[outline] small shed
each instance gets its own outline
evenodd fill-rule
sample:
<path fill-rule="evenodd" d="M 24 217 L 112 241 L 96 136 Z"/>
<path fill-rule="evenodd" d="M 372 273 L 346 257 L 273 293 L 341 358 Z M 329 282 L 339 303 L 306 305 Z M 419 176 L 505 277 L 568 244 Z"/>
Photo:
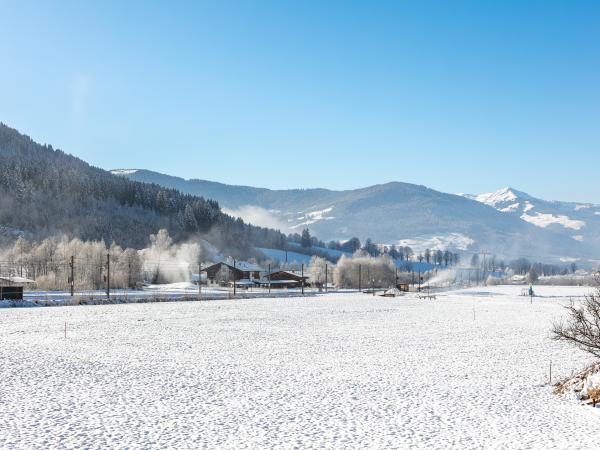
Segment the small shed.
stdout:
<path fill-rule="evenodd" d="M 0 276 L 0 300 L 22 300 L 23 296 L 24 286 L 35 283 L 34 281 L 29 279 L 17 276 L 11 277 L 4 276 Z"/>

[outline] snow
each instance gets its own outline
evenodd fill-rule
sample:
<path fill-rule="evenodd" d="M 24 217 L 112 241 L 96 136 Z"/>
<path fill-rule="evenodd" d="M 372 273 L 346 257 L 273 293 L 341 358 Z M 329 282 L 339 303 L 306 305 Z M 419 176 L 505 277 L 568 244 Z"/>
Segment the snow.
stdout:
<path fill-rule="evenodd" d="M 504 212 L 510 212 L 518 210 L 520 206 L 520 203 L 517 202 L 517 203 L 510 204 L 510 205 L 504 208 L 499 209 L 499 211 Z"/>
<path fill-rule="evenodd" d="M 533 204 L 528 201 L 526 201 L 525 204 L 523 211 L 525 213 L 526 213 L 534 209 L 536 207 Z"/>
<path fill-rule="evenodd" d="M 0 448 L 426 448 L 503 448 L 520 449 L 596 448 L 600 414 L 572 399 L 553 395 L 547 383 L 550 359 L 556 380 L 586 366 L 590 358 L 548 338 L 551 321 L 565 313 L 560 305 L 587 292 L 585 288 L 537 287 L 533 305 L 520 295 L 521 286 L 477 288 L 437 294 L 437 301 L 415 299 L 414 293 L 392 299 L 360 294 L 340 294 L 307 298 L 261 299 L 0 310 Z"/>
<path fill-rule="evenodd" d="M 236 260 L 235 263 L 235 267 L 241 271 L 254 272 L 261 272 L 265 270 L 265 269 L 257 264 L 251 263 L 246 261 L 242 261 Z M 224 260 L 218 261 L 229 265 L 234 266 L 234 260 L 230 258 L 225 258 Z"/>
<path fill-rule="evenodd" d="M 409 246 L 416 252 L 422 252 L 426 249 L 439 250 L 453 249 L 462 250 L 468 250 L 475 242 L 473 239 L 460 233 L 450 233 L 446 235 L 420 237 L 413 239 L 403 239 L 398 241 L 396 245 L 403 246 Z"/>
<path fill-rule="evenodd" d="M 136 173 L 140 170 L 136 169 L 115 169 L 110 171 L 112 174 L 122 176 L 131 175 Z"/>
<path fill-rule="evenodd" d="M 290 227 L 291 229 L 295 229 L 313 224 L 323 220 L 331 220 L 336 218 L 332 216 L 325 216 L 333 210 L 333 207 L 329 207 L 321 210 L 312 211 L 308 212 L 300 212 L 302 215 L 296 218 L 297 221 L 303 221 Z"/>
<path fill-rule="evenodd" d="M 579 230 L 586 225 L 585 221 L 571 219 L 567 216 L 561 215 L 556 216 L 551 214 L 537 213 L 534 215 L 529 215 L 525 213 L 520 218 L 535 225 L 542 228 L 545 228 L 553 224 L 558 224 L 566 228 L 577 230 Z"/>
<path fill-rule="evenodd" d="M 480 194 L 475 196 L 475 200 L 480 202 L 494 207 L 498 204 L 502 203 L 513 202 L 519 198 L 514 194 L 510 188 L 507 187 L 495 192 L 489 193 Z"/>
<path fill-rule="evenodd" d="M 299 248 L 299 246 L 289 245 L 290 250 L 287 251 L 287 263 L 293 265 L 299 265 L 303 263 L 307 265 L 310 263 L 312 256 L 292 251 L 295 248 Z M 257 250 L 261 251 L 266 257 L 280 263 L 285 263 L 286 259 L 286 251 L 282 250 L 257 247 Z M 351 257 L 351 253 L 341 251 L 322 247 L 312 247 L 311 250 L 320 255 L 327 255 L 328 258 L 332 260 L 337 260 L 343 255 Z"/>
<path fill-rule="evenodd" d="M 36 282 L 33 280 L 18 276 L 0 276 L 0 281 L 11 282 L 9 283 L 20 284 L 32 284 Z"/>
<path fill-rule="evenodd" d="M 282 250 L 262 248 L 256 248 L 260 251 L 269 259 L 283 263 L 286 261 L 286 251 Z M 310 255 L 306 255 L 290 251 L 287 251 L 287 260 L 288 264 L 296 265 L 303 264 L 308 265 L 312 257 Z"/>

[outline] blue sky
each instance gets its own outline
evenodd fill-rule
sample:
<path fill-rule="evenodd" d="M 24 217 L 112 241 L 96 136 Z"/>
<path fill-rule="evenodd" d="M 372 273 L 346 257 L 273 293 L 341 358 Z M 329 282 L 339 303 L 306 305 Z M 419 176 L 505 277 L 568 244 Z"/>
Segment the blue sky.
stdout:
<path fill-rule="evenodd" d="M 279 2 L 52 2 L 0 1 L 0 120 L 41 142 L 53 145 L 103 168 L 145 168 L 180 176 L 276 188 L 306 187 L 351 188 L 395 180 L 417 183 L 448 192 L 483 192 L 509 185 L 544 198 L 600 202 L 599 149 L 600 137 L 600 2 L 552 1 Z"/>

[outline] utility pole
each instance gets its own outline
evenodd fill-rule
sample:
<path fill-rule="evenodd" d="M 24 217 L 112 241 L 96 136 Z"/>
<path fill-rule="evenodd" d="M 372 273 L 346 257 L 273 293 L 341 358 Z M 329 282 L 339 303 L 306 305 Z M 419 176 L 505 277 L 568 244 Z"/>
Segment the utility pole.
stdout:
<path fill-rule="evenodd" d="M 106 295 L 107 299 L 110 299 L 110 255 L 111 254 L 107 253 L 107 268 L 106 287 Z"/>
<path fill-rule="evenodd" d="M 131 285 L 131 262 L 132 261 L 128 260 L 128 284 L 127 286 L 129 290 L 132 286 Z"/>
<path fill-rule="evenodd" d="M 327 294 L 328 290 L 328 265 L 326 262 L 325 267 L 325 291 Z"/>
<path fill-rule="evenodd" d="M 393 287 L 397 288 L 398 286 L 398 269 L 396 266 L 395 271 L 395 286 Z"/>
<path fill-rule="evenodd" d="M 202 297 L 201 286 L 201 282 L 202 264 L 203 263 L 199 262 L 198 281 L 198 291 L 199 299 L 200 301 Z"/>
<path fill-rule="evenodd" d="M 267 292 L 271 293 L 271 266 L 269 263 L 268 268 L 268 280 L 269 282 L 268 287 L 269 291 Z"/>
<path fill-rule="evenodd" d="M 74 295 L 74 257 L 72 254 L 70 261 L 70 294 L 72 298 Z"/>
<path fill-rule="evenodd" d="M 301 269 L 301 281 L 302 295 L 304 295 L 304 265 L 302 262 Z"/>
<path fill-rule="evenodd" d="M 234 257 L 233 262 L 233 268 L 234 266 L 233 275 L 233 292 L 234 298 L 236 295 L 236 261 Z"/>

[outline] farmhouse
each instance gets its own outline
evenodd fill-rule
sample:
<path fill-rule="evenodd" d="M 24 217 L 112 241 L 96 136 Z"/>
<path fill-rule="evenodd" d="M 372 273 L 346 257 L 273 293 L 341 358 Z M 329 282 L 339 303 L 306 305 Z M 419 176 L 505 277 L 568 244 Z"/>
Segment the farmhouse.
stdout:
<path fill-rule="evenodd" d="M 266 286 L 270 284 L 272 288 L 296 288 L 301 287 L 304 281 L 304 286 L 308 286 L 307 279 L 308 281 L 308 276 L 304 275 L 298 271 L 280 270 L 282 271 L 273 272 L 265 276 L 261 282 L 261 285 Z"/>
<path fill-rule="evenodd" d="M 16 276 L 12 277 L 0 276 L 0 300 L 23 300 L 23 294 L 24 286 L 30 284 L 34 284 L 34 281 L 21 277 Z"/>
<path fill-rule="evenodd" d="M 242 280 L 252 283 L 254 282 L 258 283 L 264 269 L 255 264 L 243 261 L 221 261 L 202 269 L 202 272 L 206 273 L 207 284 L 211 285 L 212 284 L 225 285 L 235 281 L 237 285 L 242 284 Z"/>

